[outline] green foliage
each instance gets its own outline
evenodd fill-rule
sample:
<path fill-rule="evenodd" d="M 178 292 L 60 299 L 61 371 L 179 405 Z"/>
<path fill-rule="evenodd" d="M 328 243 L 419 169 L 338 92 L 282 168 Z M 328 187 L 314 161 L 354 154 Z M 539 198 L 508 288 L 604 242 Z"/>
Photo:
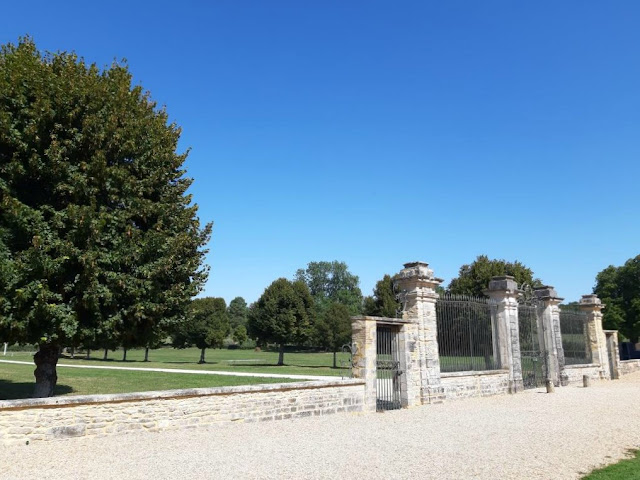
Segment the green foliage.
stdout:
<path fill-rule="evenodd" d="M 241 297 L 237 297 L 232 299 L 228 307 L 229 320 L 232 328 L 236 328 L 239 326 L 246 326 L 247 323 L 248 313 L 249 310 L 246 301 Z"/>
<path fill-rule="evenodd" d="M 323 261 L 319 262 L 310 262 L 306 269 L 299 269 L 295 276 L 296 280 L 304 282 L 308 287 L 320 315 L 333 303 L 339 303 L 346 306 L 351 315 L 361 314 L 363 300 L 362 293 L 359 287 L 359 278 L 348 271 L 347 263 L 335 261 L 331 262 Z"/>
<path fill-rule="evenodd" d="M 248 337 L 247 328 L 243 325 L 238 325 L 233 331 L 232 337 L 234 341 L 235 342 L 240 345 L 241 345 L 247 341 Z"/>
<path fill-rule="evenodd" d="M 376 283 L 372 297 L 366 297 L 364 301 L 364 313 L 365 315 L 395 318 L 401 308 L 401 304 L 397 300 L 393 285 L 393 280 L 391 276 L 385 274 L 383 278 Z"/>
<path fill-rule="evenodd" d="M 283 277 L 274 281 L 251 308 L 248 323 L 248 329 L 251 336 L 258 339 L 262 342 L 272 342 L 279 345 L 290 344 L 301 344 L 310 338 L 314 321 L 313 300 L 306 284 L 301 281 L 291 282 Z"/>
<path fill-rule="evenodd" d="M 71 53 L 41 54 L 28 37 L 15 45 L 3 45 L 0 54 L 0 337 L 11 342 L 109 346 L 115 342 L 128 347 L 152 344 L 167 329 L 182 318 L 192 296 L 198 293 L 209 271 L 201 265 L 212 226 L 200 227 L 196 208 L 186 191 L 191 183 L 182 166 L 187 154 L 176 153 L 180 130 L 140 86 L 134 86 L 127 66 L 115 63 L 104 71 Z"/>
<path fill-rule="evenodd" d="M 640 338 L 640 255 L 630 259 L 621 267 L 609 266 L 597 274 L 594 292 L 606 306 L 603 312 L 603 324 L 606 329 L 620 330 L 621 335 L 636 343 Z"/>
<path fill-rule="evenodd" d="M 337 352 L 343 345 L 351 343 L 351 336 L 352 332 L 351 323 L 351 316 L 349 311 L 345 305 L 338 303 L 331 303 L 324 313 L 316 319 L 316 337 L 318 344 L 329 349 L 333 352 Z"/>
<path fill-rule="evenodd" d="M 538 279 L 534 277 L 533 271 L 518 261 L 512 262 L 497 259 L 491 260 L 485 255 L 479 255 L 473 263 L 463 265 L 459 271 L 458 277 L 452 279 L 447 289 L 450 293 L 468 295 L 482 297 L 484 290 L 488 288 L 489 282 L 493 276 L 498 276 L 509 275 L 514 277 L 518 285 L 524 284 L 528 284 L 532 287 L 537 287 L 542 286 L 542 282 Z"/>
<path fill-rule="evenodd" d="M 227 312 L 226 304 L 223 298 L 206 297 L 195 299 L 192 301 L 190 310 L 186 319 L 174 335 L 173 344 L 177 348 L 186 348 L 194 345 L 202 350 L 208 348 L 219 348 L 223 346 L 223 342 L 230 332 L 229 318 Z"/>

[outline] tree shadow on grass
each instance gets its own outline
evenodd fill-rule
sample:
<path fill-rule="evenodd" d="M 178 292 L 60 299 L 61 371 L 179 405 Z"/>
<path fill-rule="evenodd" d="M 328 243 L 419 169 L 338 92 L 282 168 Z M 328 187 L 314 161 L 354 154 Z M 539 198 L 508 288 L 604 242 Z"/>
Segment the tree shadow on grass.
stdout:
<path fill-rule="evenodd" d="M 12 382 L 8 380 L 0 379 L 0 400 L 5 400 L 26 399 L 31 398 L 34 388 L 35 382 Z M 63 395 L 72 393 L 74 391 L 71 386 L 62 384 L 57 384 L 54 393 L 55 396 Z"/>

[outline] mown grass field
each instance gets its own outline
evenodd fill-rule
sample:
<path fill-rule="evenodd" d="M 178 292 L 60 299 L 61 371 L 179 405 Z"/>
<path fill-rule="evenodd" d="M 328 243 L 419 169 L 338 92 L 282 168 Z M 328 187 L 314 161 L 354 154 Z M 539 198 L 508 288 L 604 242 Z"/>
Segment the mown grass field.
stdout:
<path fill-rule="evenodd" d="M 163 348 L 155 350 L 151 350 L 149 356 L 149 362 L 144 362 L 144 349 L 132 349 L 127 352 L 127 362 L 122 361 L 123 351 L 108 351 L 108 360 L 103 360 L 104 351 L 91 351 L 91 359 L 86 359 L 84 353 L 72 359 L 66 354 L 58 362 L 77 365 L 101 365 L 156 368 L 194 369 L 262 373 L 272 373 L 310 375 L 327 375 L 340 376 L 345 374 L 346 368 L 332 368 L 333 357 L 331 353 L 286 352 L 284 358 L 285 365 L 277 367 L 278 352 L 264 351 L 257 352 L 252 350 L 206 349 L 206 364 L 197 364 L 201 352 L 196 348 L 179 349 L 167 348 Z M 13 360 L 32 361 L 33 352 L 7 352 L 6 356 L 0 355 L 0 359 Z M 338 357 L 338 364 L 349 359 L 348 355 L 340 353 Z"/>
<path fill-rule="evenodd" d="M 84 354 L 71 358 L 66 355 L 59 359 L 60 364 L 202 370 L 214 370 L 230 372 L 266 373 L 343 376 L 350 372 L 345 368 L 332 368 L 333 357 L 331 353 L 287 352 L 284 357 L 285 365 L 277 366 L 278 353 L 267 351 L 256 352 L 252 350 L 208 349 L 206 353 L 207 364 L 198 364 L 200 352 L 197 348 L 183 349 L 162 348 L 150 351 L 149 362 L 144 362 L 144 350 L 128 350 L 126 363 L 122 361 L 122 351 L 108 351 L 108 360 L 102 360 L 104 351 L 91 351 L 91 359 L 86 359 Z M 169 373 L 66 368 L 60 367 L 58 371 L 58 387 L 55 395 L 115 393 L 172 389 L 284 382 L 293 380 L 280 379 Z M 20 365 L 0 363 L 0 400 L 28 398 L 33 390 L 33 375 L 34 365 Z M 6 356 L 0 355 L 0 360 L 14 360 L 32 362 L 33 352 L 7 352 Z M 338 361 L 348 361 L 347 354 L 339 354 Z"/>
<path fill-rule="evenodd" d="M 583 480 L 640 480 L 640 450 L 633 452 L 633 458 L 623 460 L 615 464 L 599 469 L 595 470 L 591 473 L 583 478 Z"/>
<path fill-rule="evenodd" d="M 257 384 L 291 382 L 296 380 L 274 378 L 225 376 L 154 372 L 144 372 L 109 370 L 66 368 L 58 368 L 58 383 L 56 388 L 55 395 L 73 395 L 140 392 L 145 391 L 164 390 Z M 34 388 L 34 366 L 0 363 L 0 400 L 5 400 L 29 398 Z"/>

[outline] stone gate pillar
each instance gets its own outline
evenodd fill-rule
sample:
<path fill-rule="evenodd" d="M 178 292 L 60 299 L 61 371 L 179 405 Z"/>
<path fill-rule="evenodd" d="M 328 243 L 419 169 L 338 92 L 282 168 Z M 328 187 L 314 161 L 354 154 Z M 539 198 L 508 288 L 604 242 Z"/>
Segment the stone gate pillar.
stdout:
<path fill-rule="evenodd" d="M 545 352 L 545 360 L 548 371 L 548 379 L 552 381 L 555 387 L 567 382 L 561 382 L 561 373 L 564 367 L 564 354 L 560 326 L 560 315 L 559 305 L 563 299 L 558 297 L 555 289 L 551 286 L 543 286 L 535 289 L 534 294 L 542 306 L 542 328 L 544 340 Z"/>
<path fill-rule="evenodd" d="M 374 318 L 370 317 L 352 317 L 352 374 L 354 378 L 359 378 L 365 380 L 365 410 L 376 412 L 376 377 L 377 373 L 376 364 L 376 332 L 377 324 Z"/>
<path fill-rule="evenodd" d="M 438 296 L 435 289 L 442 283 L 442 279 L 435 277 L 432 269 L 428 268 L 428 264 L 423 262 L 413 262 L 404 264 L 404 268 L 394 277 L 394 283 L 402 304 L 402 318 L 408 322 L 405 327 L 406 334 L 405 338 L 407 378 L 407 392 L 409 405 L 432 403 L 438 403 L 444 401 L 444 392 L 440 380 L 440 366 L 437 337 L 436 304 Z"/>
<path fill-rule="evenodd" d="M 579 303 L 580 310 L 587 314 L 587 328 L 589 347 L 592 358 L 592 362 L 600 365 L 599 374 L 601 379 L 610 379 L 610 367 L 606 347 L 606 340 L 602 324 L 602 310 L 605 306 L 596 295 L 591 294 L 589 295 L 583 295 Z"/>
<path fill-rule="evenodd" d="M 500 363 L 500 368 L 509 369 L 509 389 L 511 394 L 524 390 L 522 372 L 519 335 L 518 312 L 518 300 L 519 292 L 514 277 L 510 276 L 496 276 L 490 281 L 488 290 L 484 292 L 497 303 L 496 316 L 496 330 L 493 334 L 497 336 L 497 341 Z"/>

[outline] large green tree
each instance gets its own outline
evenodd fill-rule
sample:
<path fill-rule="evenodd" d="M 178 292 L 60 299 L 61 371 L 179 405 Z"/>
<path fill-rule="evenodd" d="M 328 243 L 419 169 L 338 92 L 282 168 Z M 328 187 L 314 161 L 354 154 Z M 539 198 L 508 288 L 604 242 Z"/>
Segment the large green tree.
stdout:
<path fill-rule="evenodd" d="M 333 368 L 337 368 L 337 352 L 343 345 L 351 343 L 352 330 L 350 313 L 348 309 L 345 305 L 338 303 L 331 303 L 327 309 L 323 313 L 316 321 L 315 331 L 318 344 L 329 349 L 333 354 Z"/>
<path fill-rule="evenodd" d="M 246 302 L 243 297 L 236 297 L 229 302 L 228 310 L 229 318 L 232 329 L 235 329 L 240 326 L 246 326 L 248 315 L 249 310 Z"/>
<path fill-rule="evenodd" d="M 629 259 L 625 264 L 619 267 L 611 266 L 607 267 L 597 275 L 594 291 L 606 306 L 603 312 L 603 324 L 605 328 L 619 330 L 622 335 L 636 344 L 640 338 L 640 254 L 634 258 Z"/>
<path fill-rule="evenodd" d="M 36 397 L 52 396 L 57 379 L 56 366 L 59 350 L 62 345 L 93 344 L 116 338 L 130 346 L 146 346 L 160 328 L 167 328 L 182 318 L 192 296 L 198 293 L 209 271 L 201 265 L 212 226 L 201 226 L 197 216 L 197 207 L 186 192 L 191 182 L 182 167 L 187 153 L 177 153 L 180 130 L 140 86 L 134 86 L 127 65 L 116 64 L 102 70 L 71 53 L 41 54 L 29 38 L 3 46 L 0 51 L 0 337 L 7 341 L 40 344 L 35 358 Z"/>
<path fill-rule="evenodd" d="M 194 345 L 201 350 L 199 364 L 205 363 L 205 353 L 207 348 L 222 348 L 224 340 L 231 331 L 229 321 L 226 304 L 223 298 L 206 297 L 196 299 L 192 301 L 186 320 L 178 326 L 173 337 L 173 345 L 177 348 L 186 348 Z"/>
<path fill-rule="evenodd" d="M 367 315 L 384 317 L 395 318 L 401 308 L 401 304 L 397 299 L 393 284 L 393 278 L 389 275 L 385 274 L 383 278 L 376 283 L 372 296 L 365 297 L 364 302 L 364 314 Z"/>
<path fill-rule="evenodd" d="M 309 339 L 313 331 L 314 317 L 314 308 L 313 299 L 306 284 L 299 280 L 291 282 L 283 277 L 274 281 L 264 292 L 255 304 L 251 306 L 248 322 L 248 329 L 251 336 L 262 342 L 273 342 L 279 346 L 279 354 L 278 365 L 284 365 L 284 348 L 286 344 L 300 344 Z"/>
<path fill-rule="evenodd" d="M 475 296 L 483 296 L 483 291 L 488 288 L 489 282 L 493 276 L 509 275 L 514 277 L 518 285 L 527 284 L 534 288 L 542 285 L 541 281 L 534 277 L 533 271 L 518 261 L 511 262 L 499 259 L 490 259 L 485 255 L 480 255 L 470 264 L 466 264 L 461 267 L 457 278 L 452 279 L 447 288 L 448 293 L 461 294 Z"/>
<path fill-rule="evenodd" d="M 347 263 L 336 261 L 322 261 L 318 262 L 310 262 L 305 269 L 300 269 L 296 271 L 295 279 L 303 282 L 307 285 L 320 314 L 333 303 L 339 303 L 347 307 L 350 313 L 354 315 L 362 313 L 363 296 L 359 286 L 359 277 L 349 272 Z"/>

